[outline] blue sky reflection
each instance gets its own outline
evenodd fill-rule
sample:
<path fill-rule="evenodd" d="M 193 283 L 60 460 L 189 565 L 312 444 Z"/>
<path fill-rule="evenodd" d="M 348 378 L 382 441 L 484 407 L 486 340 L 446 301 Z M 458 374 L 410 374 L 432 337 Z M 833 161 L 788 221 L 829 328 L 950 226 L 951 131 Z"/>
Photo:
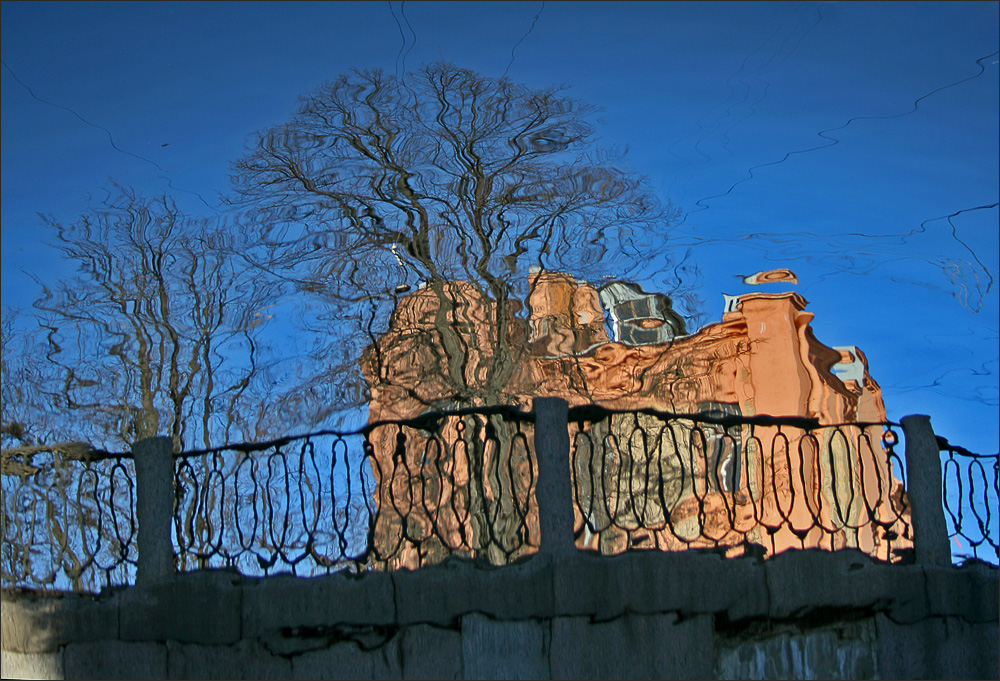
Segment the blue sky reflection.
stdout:
<path fill-rule="evenodd" d="M 78 3 L 4 2 L 2 9 L 2 305 L 28 307 L 38 292 L 32 275 L 47 283 L 66 274 L 38 212 L 69 221 L 99 201 L 111 180 L 147 195 L 168 192 L 188 214 L 210 216 L 223 209 L 219 197 L 229 191 L 229 171 L 250 133 L 289 120 L 300 96 L 355 66 L 404 73 L 440 58 L 494 77 L 504 74 L 535 89 L 565 82 L 571 96 L 602 108 L 602 143 L 628 148 L 633 169 L 648 176 L 657 193 L 683 210 L 667 249 L 697 265 L 696 292 L 701 301 L 686 308 L 692 326 L 721 318 L 723 293 L 746 292 L 738 276 L 784 266 L 796 272 L 819 339 L 828 345 L 857 345 L 865 351 L 892 420 L 911 413 L 930 413 L 936 432 L 974 451 L 996 452 L 998 439 L 998 126 L 997 3 L 537 3 Z M 654 263 L 644 289 L 663 290 Z"/>

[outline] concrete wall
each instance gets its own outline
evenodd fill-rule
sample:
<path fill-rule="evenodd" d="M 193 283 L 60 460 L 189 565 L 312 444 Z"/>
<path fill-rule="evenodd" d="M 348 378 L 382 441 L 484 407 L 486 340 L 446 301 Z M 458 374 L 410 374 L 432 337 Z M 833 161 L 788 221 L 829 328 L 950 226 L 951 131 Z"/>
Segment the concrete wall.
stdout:
<path fill-rule="evenodd" d="M 225 571 L 182 574 L 158 585 L 120 589 L 95 597 L 8 592 L 2 595 L 2 677 L 43 678 L 775 678 L 998 678 L 998 569 L 981 563 L 958 568 L 877 564 L 859 552 L 788 552 L 767 561 L 749 557 L 727 560 L 715 553 L 634 553 L 608 558 L 584 553 L 534 557 L 506 568 L 486 569 L 459 560 L 417 571 L 301 579 L 283 576 L 251 580 Z"/>

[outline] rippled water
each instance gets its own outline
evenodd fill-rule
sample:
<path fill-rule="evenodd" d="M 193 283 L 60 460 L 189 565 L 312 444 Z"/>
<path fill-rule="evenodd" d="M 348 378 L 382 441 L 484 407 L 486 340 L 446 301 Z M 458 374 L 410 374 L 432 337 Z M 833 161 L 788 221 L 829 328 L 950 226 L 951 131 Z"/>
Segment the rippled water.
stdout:
<path fill-rule="evenodd" d="M 578 356 L 605 372 L 566 390 L 600 401 L 656 393 L 658 406 L 691 411 L 739 402 L 664 387 L 665 366 L 639 376 L 629 373 L 647 347 L 689 347 L 736 309 L 723 295 L 795 292 L 808 301 L 812 329 L 822 347 L 861 348 L 891 419 L 928 412 L 938 433 L 975 451 L 995 452 L 998 438 L 997 5 L 989 3 L 394 3 L 378 4 L 3 4 L 3 397 L 5 445 L 79 439 L 118 449 L 147 434 L 171 434 L 185 448 L 272 437 L 364 420 L 372 390 L 419 409 L 516 402 L 545 382 L 525 369 L 531 361 Z M 538 290 L 539 271 L 564 280 L 564 293 Z M 794 273 L 763 284 L 753 274 L 783 269 Z M 853 358 L 828 361 L 848 372 Z"/>

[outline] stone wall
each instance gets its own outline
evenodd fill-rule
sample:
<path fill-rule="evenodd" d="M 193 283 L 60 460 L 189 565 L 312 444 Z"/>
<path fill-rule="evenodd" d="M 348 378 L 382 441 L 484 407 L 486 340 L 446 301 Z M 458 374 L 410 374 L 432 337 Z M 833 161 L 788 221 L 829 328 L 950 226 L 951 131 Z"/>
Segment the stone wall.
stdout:
<path fill-rule="evenodd" d="M 978 562 L 961 568 L 881 564 L 856 551 L 799 551 L 764 561 L 750 556 L 728 560 L 716 553 L 636 552 L 608 558 L 586 553 L 532 557 L 509 567 L 487 569 L 459 560 L 415 571 L 301 579 L 288 576 L 253 579 L 222 571 L 178 575 L 160 584 L 118 589 L 95 597 L 10 591 L 2 593 L 2 677 L 7 678 L 966 678 L 998 678 L 998 569 Z"/>

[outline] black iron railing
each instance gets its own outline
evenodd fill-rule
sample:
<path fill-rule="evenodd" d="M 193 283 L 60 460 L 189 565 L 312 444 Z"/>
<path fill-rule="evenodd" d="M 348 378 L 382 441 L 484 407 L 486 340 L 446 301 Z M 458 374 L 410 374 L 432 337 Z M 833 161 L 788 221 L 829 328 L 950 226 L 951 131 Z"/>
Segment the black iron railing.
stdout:
<path fill-rule="evenodd" d="M 943 477 L 942 498 L 952 555 L 959 559 L 975 559 L 996 564 L 999 552 L 997 522 L 998 494 L 1000 487 L 1000 454 L 987 455 L 975 454 L 963 448 L 949 443 L 945 438 L 937 437 L 938 447 L 942 453 Z"/>
<path fill-rule="evenodd" d="M 916 560 L 938 565 L 971 557 L 997 563 L 997 456 L 975 455 L 934 436 L 926 417 L 907 417 L 902 423 L 860 423 L 820 426 L 815 420 L 712 413 L 681 415 L 649 410 L 619 411 L 590 407 L 569 409 L 559 410 L 524 412 L 505 407 L 435 412 L 411 420 L 374 423 L 351 433 L 328 431 L 264 442 L 173 454 L 166 438 L 144 440 L 130 453 L 110 453 L 72 446 L 13 448 L 3 452 L 0 576 L 2 586 L 94 592 L 109 586 L 165 579 L 176 572 L 225 567 L 253 576 L 417 568 L 457 555 L 501 566 L 556 545 L 611 554 L 633 549 L 717 549 L 734 556 L 750 551 L 767 556 L 792 548 L 857 548 L 882 561 Z M 899 429 L 907 439 L 905 456 L 898 451 Z"/>
<path fill-rule="evenodd" d="M 728 547 L 732 555 L 754 544 L 768 556 L 790 548 L 858 548 L 881 561 L 897 561 L 912 554 L 912 535 L 901 460 L 893 449 L 899 438 L 889 423 L 858 423 L 823 426 L 809 419 L 740 416 L 719 414 L 681 415 L 651 410 L 619 411 L 590 407 L 569 410 L 572 427 L 571 466 L 574 478 L 578 544 L 610 554 L 638 547 L 666 550 Z"/>
<path fill-rule="evenodd" d="M 179 570 L 231 566 L 246 574 L 270 574 L 278 571 L 310 576 L 335 571 L 417 567 L 455 555 L 487 559 L 494 564 L 506 564 L 538 545 L 537 505 L 532 502 L 536 468 L 524 427 L 531 416 L 511 409 L 497 408 L 432 413 L 412 420 L 373 423 L 353 433 L 329 431 L 264 443 L 184 453 L 175 460 L 174 536 Z"/>
<path fill-rule="evenodd" d="M 99 591 L 102 587 L 134 582 L 138 563 L 137 548 L 136 488 L 134 465 L 130 454 L 115 454 L 92 449 L 79 443 L 66 443 L 48 449 L 30 448 L 4 451 L 0 491 L 2 511 L 0 518 L 0 585 L 78 591 Z"/>

